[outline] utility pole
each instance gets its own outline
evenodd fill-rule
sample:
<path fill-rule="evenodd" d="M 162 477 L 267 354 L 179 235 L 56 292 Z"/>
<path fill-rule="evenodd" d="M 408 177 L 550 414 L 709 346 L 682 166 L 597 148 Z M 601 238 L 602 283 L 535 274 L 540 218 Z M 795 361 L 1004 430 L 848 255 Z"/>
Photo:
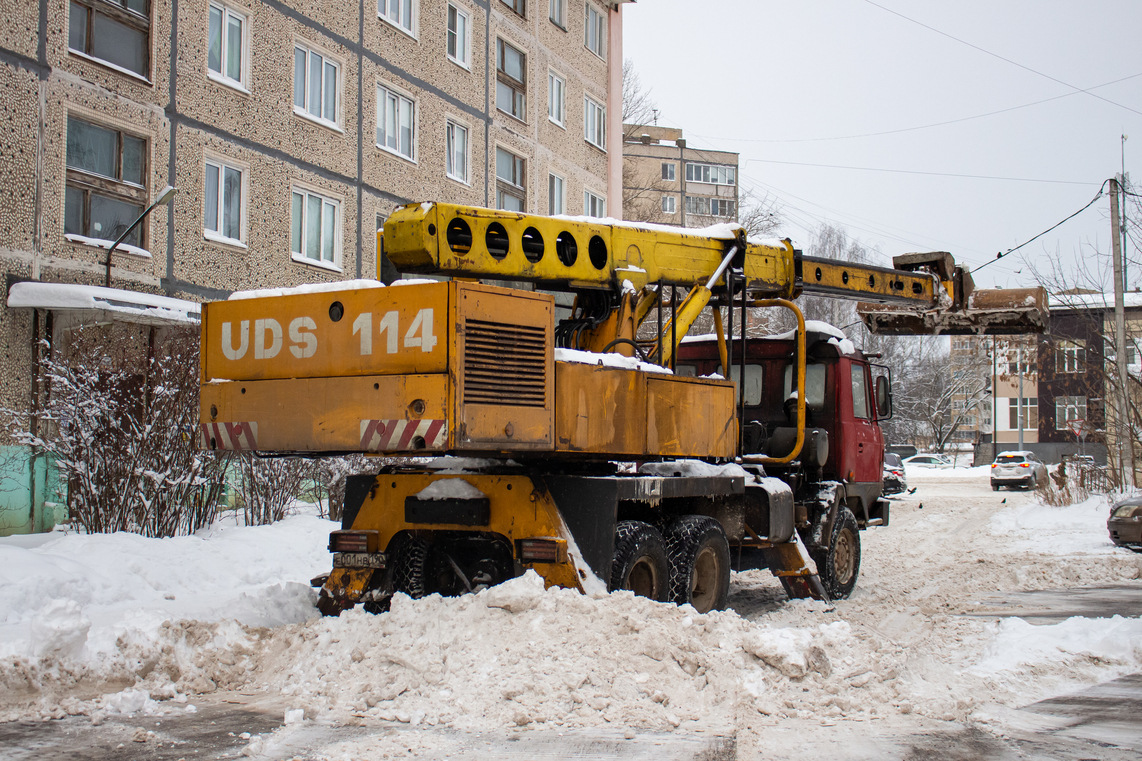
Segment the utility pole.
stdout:
<path fill-rule="evenodd" d="M 1024 367 L 1022 356 L 1022 342 L 1017 345 L 1018 395 L 1017 406 L 1018 448 L 1020 451 L 1024 450 L 1024 416 L 1025 406 L 1023 386 Z"/>
<path fill-rule="evenodd" d="M 1110 189 L 1112 253 L 1115 296 L 1115 323 L 1116 379 L 1115 408 L 1116 418 L 1115 435 L 1117 454 L 1117 463 L 1123 489 L 1130 490 L 1134 485 L 1134 469 L 1133 444 L 1127 412 L 1127 375 L 1123 269 L 1120 227 L 1119 186 L 1117 179 L 1110 179 Z"/>

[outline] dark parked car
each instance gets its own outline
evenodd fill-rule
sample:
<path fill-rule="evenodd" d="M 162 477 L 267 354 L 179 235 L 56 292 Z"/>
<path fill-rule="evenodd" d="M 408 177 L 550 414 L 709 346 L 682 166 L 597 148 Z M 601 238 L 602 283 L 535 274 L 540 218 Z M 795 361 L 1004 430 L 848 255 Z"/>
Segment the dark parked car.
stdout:
<path fill-rule="evenodd" d="M 1142 554 L 1142 493 L 1116 502 L 1113 506 L 1107 524 L 1111 540 L 1115 545 L 1125 547 Z"/>
<path fill-rule="evenodd" d="M 1014 451 L 999 454 L 991 466 L 991 485 L 994 491 L 1003 486 L 1014 487 L 1018 486 L 1029 489 L 1045 486 L 1048 480 L 1047 466 L 1033 453 L 1028 451 Z"/>
<path fill-rule="evenodd" d="M 907 479 L 901 457 L 897 454 L 886 452 L 884 456 L 883 469 L 883 483 L 882 494 L 887 495 L 903 493 L 907 488 Z"/>

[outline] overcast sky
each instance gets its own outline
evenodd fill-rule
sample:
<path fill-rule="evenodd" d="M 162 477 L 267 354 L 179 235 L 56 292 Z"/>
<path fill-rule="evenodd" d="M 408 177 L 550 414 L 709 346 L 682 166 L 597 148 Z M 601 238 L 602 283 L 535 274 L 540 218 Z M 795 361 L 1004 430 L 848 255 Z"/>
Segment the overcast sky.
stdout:
<path fill-rule="evenodd" d="M 911 251 L 946 250 L 974 268 L 1046 230 L 1091 202 L 1105 180 L 1121 172 L 1124 133 L 1126 173 L 1142 179 L 1142 0 L 708 0 L 640 0 L 624 6 L 624 51 L 659 110 L 659 124 L 682 128 L 690 146 L 740 152 L 740 183 L 775 198 L 786 221 L 781 232 L 804 246 L 815 226 L 829 220 L 887 256 Z M 1012 255 L 974 274 L 980 287 L 1033 285 L 1033 270 L 1045 270 L 1056 251 L 1066 262 L 1110 260 L 1109 200 L 1104 196 L 1082 214 Z M 1128 271 L 1130 286 L 1142 285 L 1142 263 Z M 1130 259 L 1142 262 L 1132 241 Z"/>

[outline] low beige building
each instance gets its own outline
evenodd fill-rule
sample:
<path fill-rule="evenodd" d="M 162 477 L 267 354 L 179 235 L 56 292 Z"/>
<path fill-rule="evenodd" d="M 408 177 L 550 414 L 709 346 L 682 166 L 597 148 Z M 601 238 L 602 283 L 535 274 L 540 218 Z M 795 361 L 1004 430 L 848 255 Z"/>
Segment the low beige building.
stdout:
<path fill-rule="evenodd" d="M 398 203 L 430 200 L 555 213 L 604 215 L 611 200 L 621 197 L 621 140 L 608 139 L 621 134 L 622 0 L 366 0 L 362 3 L 263 0 L 0 0 L 1 187 L 5 196 L 0 263 L 6 278 L 0 316 L 0 407 L 26 409 L 33 404 L 33 341 L 53 337 L 48 315 L 62 309 L 59 302 L 8 307 L 8 287 L 19 280 L 102 286 L 195 301 L 222 298 L 236 290 L 378 276 L 376 229 Z M 0 488 L 0 533 L 44 527 L 33 516 L 22 521 L 3 508 L 29 496 Z M 109 255 L 111 245 L 169 184 L 178 190 L 167 206 L 157 208 Z M 4 462 L 20 449 L 2 439 Z"/>
<path fill-rule="evenodd" d="M 645 125 L 623 124 L 623 218 L 629 220 L 678 225 L 686 227 L 702 227 L 719 222 L 737 221 L 739 196 L 738 175 L 739 157 L 737 153 L 689 148 L 681 129 Z"/>

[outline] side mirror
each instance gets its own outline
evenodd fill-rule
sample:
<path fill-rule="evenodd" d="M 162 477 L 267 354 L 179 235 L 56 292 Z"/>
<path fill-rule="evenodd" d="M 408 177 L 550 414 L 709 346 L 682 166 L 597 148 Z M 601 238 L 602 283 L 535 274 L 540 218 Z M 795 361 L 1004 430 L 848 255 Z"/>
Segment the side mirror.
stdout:
<path fill-rule="evenodd" d="M 887 419 L 891 417 L 892 413 L 892 395 L 888 377 L 883 375 L 876 378 L 875 383 L 875 394 L 878 419 Z"/>

